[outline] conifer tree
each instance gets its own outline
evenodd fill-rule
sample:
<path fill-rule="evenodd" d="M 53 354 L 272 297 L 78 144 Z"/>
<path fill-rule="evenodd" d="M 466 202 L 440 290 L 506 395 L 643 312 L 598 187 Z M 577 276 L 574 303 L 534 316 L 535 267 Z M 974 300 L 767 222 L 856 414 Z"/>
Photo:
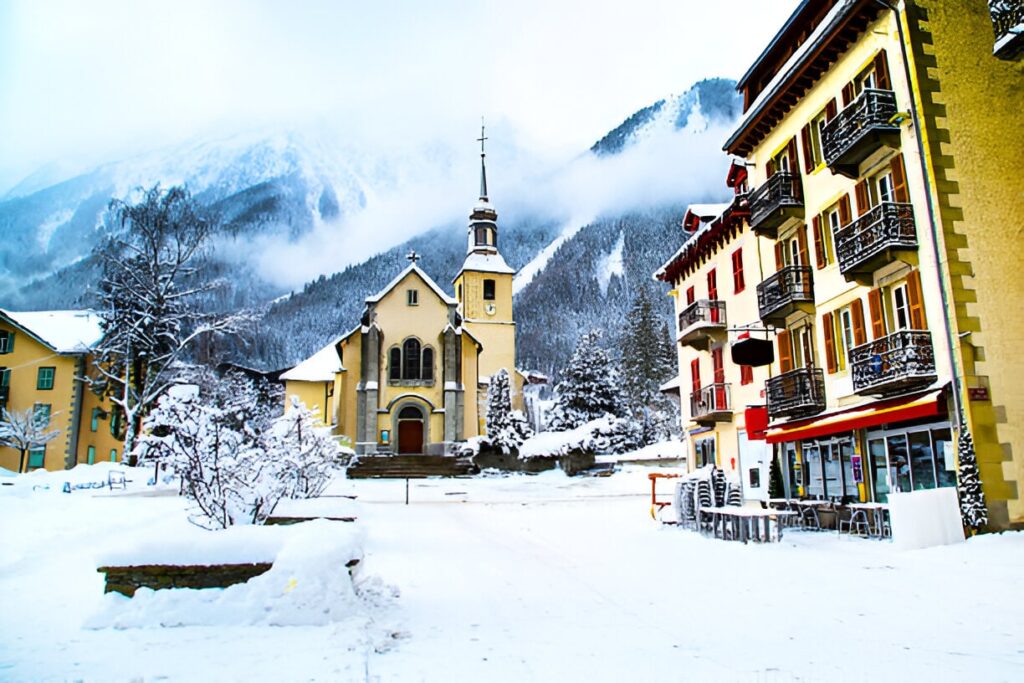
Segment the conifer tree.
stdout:
<path fill-rule="evenodd" d="M 512 411 L 510 379 L 508 371 L 503 368 L 491 377 L 488 393 L 487 428 L 487 439 L 493 445 L 501 448 L 503 452 L 508 453 L 519 448 L 522 443 L 532 435 L 532 430 L 525 416 L 519 411 Z"/>
<path fill-rule="evenodd" d="M 972 437 L 966 425 L 961 423 L 958 445 L 958 462 L 959 466 L 958 489 L 962 519 L 965 526 L 975 531 L 986 525 L 988 521 L 987 512 L 977 464 L 976 456 Z"/>
<path fill-rule="evenodd" d="M 769 484 L 768 493 L 770 498 L 782 498 L 786 497 L 784 483 L 778 458 L 773 458 L 771 462 L 769 476 Z"/>
<path fill-rule="evenodd" d="M 627 409 L 620 386 L 621 382 L 618 371 L 608 354 L 600 345 L 603 334 L 598 330 L 594 330 L 581 337 L 569 362 L 563 373 L 564 378 L 556 388 L 557 396 L 549 426 L 553 431 L 563 431 L 571 429 L 608 414 L 618 417 L 626 417 Z"/>

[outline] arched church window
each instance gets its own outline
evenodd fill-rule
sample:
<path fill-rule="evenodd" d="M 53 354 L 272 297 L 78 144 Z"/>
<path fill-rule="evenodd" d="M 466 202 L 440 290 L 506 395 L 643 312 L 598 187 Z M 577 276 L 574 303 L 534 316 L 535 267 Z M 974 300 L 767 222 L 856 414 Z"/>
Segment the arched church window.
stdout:
<path fill-rule="evenodd" d="M 402 377 L 406 380 L 420 379 L 421 363 L 421 359 L 420 355 L 421 351 L 420 343 L 417 339 L 410 338 L 404 342 L 402 351 L 403 359 L 403 370 Z"/>
<path fill-rule="evenodd" d="M 432 348 L 427 347 L 422 350 L 422 374 L 421 376 L 423 380 L 433 380 L 433 374 L 434 352 Z"/>
<path fill-rule="evenodd" d="M 402 376 L 402 358 L 401 349 L 398 347 L 394 347 L 390 349 L 389 356 L 389 380 L 400 380 Z"/>
<path fill-rule="evenodd" d="M 483 296 L 484 300 L 488 300 L 492 301 L 496 299 L 495 286 L 495 280 L 491 279 L 485 279 L 483 282 Z"/>

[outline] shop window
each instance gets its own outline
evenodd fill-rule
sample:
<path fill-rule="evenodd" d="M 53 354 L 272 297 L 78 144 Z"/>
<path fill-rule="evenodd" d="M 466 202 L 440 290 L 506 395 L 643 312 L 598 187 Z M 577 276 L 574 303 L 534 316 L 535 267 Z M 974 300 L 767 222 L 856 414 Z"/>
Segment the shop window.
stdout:
<path fill-rule="evenodd" d="M 948 423 L 885 430 L 873 430 L 868 433 L 868 447 L 872 477 L 872 490 L 876 501 L 886 502 L 891 492 L 908 492 L 916 490 L 956 486 L 956 463 L 955 450 Z"/>
<path fill-rule="evenodd" d="M 408 289 L 407 292 L 407 306 L 418 306 L 418 290 L 414 289 Z"/>
<path fill-rule="evenodd" d="M 485 279 L 483 282 L 483 296 L 484 300 L 492 301 L 496 299 L 495 280 L 491 279 Z"/>
<path fill-rule="evenodd" d="M 11 331 L 0 331 L 0 354 L 8 354 L 14 351 L 14 341 L 15 333 Z"/>
<path fill-rule="evenodd" d="M 37 373 L 37 390 L 52 390 L 54 385 L 55 373 L 55 367 L 39 367 Z"/>
<path fill-rule="evenodd" d="M 710 465 L 716 465 L 716 447 L 714 438 L 708 438 L 695 441 L 695 459 L 699 467 Z"/>

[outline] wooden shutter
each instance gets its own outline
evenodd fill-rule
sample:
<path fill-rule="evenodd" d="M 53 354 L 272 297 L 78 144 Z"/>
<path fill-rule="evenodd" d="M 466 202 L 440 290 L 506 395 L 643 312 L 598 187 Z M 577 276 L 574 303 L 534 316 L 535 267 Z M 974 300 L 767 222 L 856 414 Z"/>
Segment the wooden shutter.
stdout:
<path fill-rule="evenodd" d="M 718 347 L 712 350 L 712 354 L 714 378 L 714 383 L 724 383 L 725 381 L 724 360 L 722 347 Z"/>
<path fill-rule="evenodd" d="M 699 359 L 692 360 L 690 365 L 691 369 L 691 385 L 693 393 L 698 393 L 701 387 L 700 374 Z"/>
<path fill-rule="evenodd" d="M 816 265 L 818 269 L 823 269 L 827 264 L 827 258 L 825 252 L 825 243 L 822 228 L 822 219 L 821 215 L 815 215 L 812 219 L 813 230 L 816 258 Z"/>
<path fill-rule="evenodd" d="M 840 227 L 846 227 L 852 220 L 850 198 L 848 194 L 841 196 L 839 203 L 839 217 Z"/>
<path fill-rule="evenodd" d="M 831 121 L 837 114 L 837 103 L 835 98 L 831 99 L 826 106 L 826 121 Z"/>
<path fill-rule="evenodd" d="M 878 288 L 868 291 L 869 313 L 871 319 L 872 335 L 874 339 L 879 339 L 885 336 L 885 326 L 884 313 L 882 303 L 882 291 Z"/>
<path fill-rule="evenodd" d="M 769 159 L 766 166 L 767 177 L 772 177 L 776 172 L 776 164 L 774 159 Z"/>
<path fill-rule="evenodd" d="M 745 281 L 743 268 L 742 253 L 742 249 L 738 249 L 732 253 L 732 261 L 734 284 L 734 293 L 738 293 L 744 290 L 745 286 Z"/>
<path fill-rule="evenodd" d="M 707 276 L 708 298 L 711 300 L 718 300 L 717 283 L 717 276 L 716 269 L 713 268 L 708 271 Z"/>
<path fill-rule="evenodd" d="M 793 363 L 791 343 L 791 336 L 789 330 L 783 330 L 778 333 L 777 338 L 778 352 L 781 373 L 785 373 L 793 370 Z"/>
<path fill-rule="evenodd" d="M 795 136 L 789 140 L 787 147 L 787 154 L 789 161 L 790 172 L 795 176 L 799 176 L 799 165 L 797 151 L 796 137 Z"/>
<path fill-rule="evenodd" d="M 916 330 L 927 330 L 927 326 L 920 281 L 920 271 L 916 270 L 910 273 L 907 278 L 907 291 L 910 313 L 911 327 Z"/>
<path fill-rule="evenodd" d="M 902 152 L 893 158 L 890 163 L 892 174 L 895 201 L 901 203 L 906 203 L 910 201 L 907 186 L 905 169 Z"/>
<path fill-rule="evenodd" d="M 867 182 L 866 180 L 861 180 L 855 187 L 856 207 L 857 205 L 858 216 L 862 216 L 870 210 L 870 203 Z"/>
<path fill-rule="evenodd" d="M 801 143 L 804 160 L 804 167 L 805 173 L 809 174 L 815 169 L 815 161 L 813 157 L 813 152 L 811 140 L 811 123 L 809 123 L 801 129 Z"/>
<path fill-rule="evenodd" d="M 892 90 L 887 64 L 886 53 L 885 49 L 881 49 L 874 59 L 874 66 L 877 88 L 883 90 Z"/>
<path fill-rule="evenodd" d="M 810 264 L 808 251 L 807 228 L 806 224 L 801 224 L 797 229 L 796 233 L 798 245 L 800 265 L 803 266 L 809 266 Z"/>
<path fill-rule="evenodd" d="M 776 242 L 775 247 L 775 253 L 776 271 L 780 270 L 785 266 L 784 257 L 784 245 L 780 242 Z"/>
<path fill-rule="evenodd" d="M 853 345 L 856 347 L 867 342 L 866 333 L 863 306 L 862 300 L 858 298 L 851 303 L 851 312 L 853 328 Z"/>
<path fill-rule="evenodd" d="M 834 335 L 833 316 L 831 312 L 823 314 L 822 318 L 825 346 L 826 367 L 828 374 L 836 373 L 836 353 Z"/>
<path fill-rule="evenodd" d="M 843 86 L 842 93 L 843 107 L 847 107 L 854 98 L 854 92 L 855 88 L 853 83 L 851 82 Z"/>
<path fill-rule="evenodd" d="M 692 285 L 686 289 L 686 301 L 687 305 L 693 304 L 695 300 L 695 289 Z"/>

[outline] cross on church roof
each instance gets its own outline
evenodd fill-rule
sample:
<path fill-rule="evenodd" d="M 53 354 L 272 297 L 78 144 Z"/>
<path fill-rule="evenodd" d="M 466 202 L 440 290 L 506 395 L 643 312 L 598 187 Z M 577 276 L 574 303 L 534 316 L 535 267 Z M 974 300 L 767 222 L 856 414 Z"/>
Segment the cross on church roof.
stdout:
<path fill-rule="evenodd" d="M 481 155 L 485 154 L 484 142 L 488 139 L 485 135 L 485 129 L 483 117 L 481 117 L 481 137 L 476 140 L 481 143 Z"/>
<path fill-rule="evenodd" d="M 414 266 L 417 261 L 421 259 L 421 257 L 415 250 L 411 250 L 405 258 L 410 261 Z"/>

